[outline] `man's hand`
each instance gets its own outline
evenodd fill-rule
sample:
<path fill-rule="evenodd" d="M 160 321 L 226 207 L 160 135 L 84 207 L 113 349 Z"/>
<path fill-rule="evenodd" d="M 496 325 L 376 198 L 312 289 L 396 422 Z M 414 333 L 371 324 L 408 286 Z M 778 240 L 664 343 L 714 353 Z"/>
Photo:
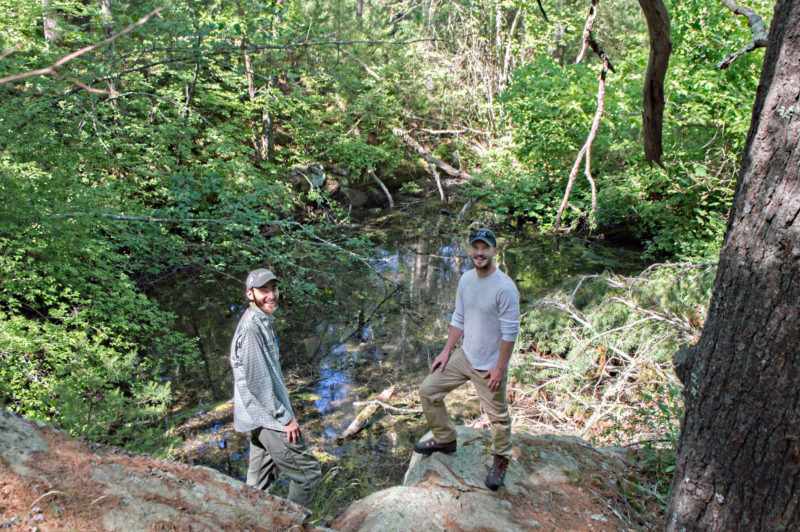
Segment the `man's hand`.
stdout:
<path fill-rule="evenodd" d="M 437 367 L 440 367 L 441 371 L 443 371 L 449 359 L 450 354 L 448 350 L 443 350 L 435 359 L 430 369 L 429 374 L 431 374 L 435 371 Z"/>
<path fill-rule="evenodd" d="M 299 443 L 301 436 L 301 432 L 300 427 L 296 419 L 292 418 L 290 422 L 287 424 L 285 426 L 288 441 L 291 443 Z"/>
<path fill-rule="evenodd" d="M 486 372 L 483 376 L 484 379 L 490 379 L 487 385 L 490 390 L 494 391 L 498 389 L 501 385 L 505 377 L 505 369 L 495 366 Z"/>

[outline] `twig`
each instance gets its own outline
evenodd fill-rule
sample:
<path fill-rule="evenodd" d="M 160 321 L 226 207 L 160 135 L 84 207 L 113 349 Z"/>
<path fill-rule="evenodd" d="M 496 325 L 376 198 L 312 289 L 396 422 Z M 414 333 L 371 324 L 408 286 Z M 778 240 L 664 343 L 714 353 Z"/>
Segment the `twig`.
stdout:
<path fill-rule="evenodd" d="M 636 441 L 628 443 L 621 445 L 621 447 L 626 448 L 635 446 L 642 445 L 649 443 L 668 443 L 672 441 L 667 438 L 655 438 L 653 439 L 649 439 Z"/>
<path fill-rule="evenodd" d="M 41 500 L 46 497 L 50 495 L 59 494 L 64 494 L 64 492 L 57 490 L 53 490 L 47 492 L 41 496 L 31 503 L 31 509 Z M 28 513 L 30 514 L 30 510 Z"/>

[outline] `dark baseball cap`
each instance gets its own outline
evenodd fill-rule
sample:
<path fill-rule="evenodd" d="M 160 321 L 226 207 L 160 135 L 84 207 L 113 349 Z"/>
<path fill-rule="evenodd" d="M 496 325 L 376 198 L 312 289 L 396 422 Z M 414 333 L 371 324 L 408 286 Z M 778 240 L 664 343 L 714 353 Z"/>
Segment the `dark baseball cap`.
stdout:
<path fill-rule="evenodd" d="M 277 278 L 273 272 L 267 269 L 262 268 L 251 271 L 247 276 L 245 284 L 247 291 L 255 287 L 259 288 L 264 286 L 272 280 L 277 280 Z"/>
<path fill-rule="evenodd" d="M 469 244 L 471 245 L 476 241 L 480 240 L 484 242 L 488 245 L 492 247 L 497 247 L 496 240 L 494 233 L 490 229 L 484 228 L 479 228 L 472 231 L 469 236 Z"/>

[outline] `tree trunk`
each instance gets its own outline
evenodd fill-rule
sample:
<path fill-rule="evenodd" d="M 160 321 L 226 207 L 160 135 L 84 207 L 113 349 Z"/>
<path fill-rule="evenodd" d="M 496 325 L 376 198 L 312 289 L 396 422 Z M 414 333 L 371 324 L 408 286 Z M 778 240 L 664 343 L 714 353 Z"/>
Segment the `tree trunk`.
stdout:
<path fill-rule="evenodd" d="M 663 113 L 665 105 L 664 94 L 664 82 L 672 47 L 670 37 L 670 24 L 668 12 L 662 0 L 638 0 L 647 22 L 650 42 L 650 52 L 643 93 L 643 127 L 645 158 L 647 162 L 651 164 L 655 162 L 662 167 L 661 157 L 663 153 L 662 142 Z"/>
<path fill-rule="evenodd" d="M 676 371 L 685 385 L 686 412 L 666 513 L 667 530 L 800 530 L 800 300 L 800 0 L 779 0 L 776 6 L 733 205 L 723 245 L 707 322 L 697 345 L 676 355 Z"/>
<path fill-rule="evenodd" d="M 52 4 L 51 0 L 41 0 L 44 36 L 48 49 L 51 43 L 59 45 L 61 41 L 61 38 L 58 21 L 56 14 L 55 8 Z"/>
<path fill-rule="evenodd" d="M 101 0 L 101 17 L 104 36 L 107 39 L 112 36 L 114 32 L 112 7 L 111 0 Z M 108 79 L 107 84 L 108 90 L 112 95 L 116 95 L 117 91 L 117 80 L 114 76 L 116 68 L 115 44 L 112 40 L 108 45 L 109 70 L 112 72 L 112 76 Z M 111 108 L 116 111 L 118 106 L 117 99 L 113 97 L 110 101 Z M 116 123 L 116 113 L 113 121 Z"/>

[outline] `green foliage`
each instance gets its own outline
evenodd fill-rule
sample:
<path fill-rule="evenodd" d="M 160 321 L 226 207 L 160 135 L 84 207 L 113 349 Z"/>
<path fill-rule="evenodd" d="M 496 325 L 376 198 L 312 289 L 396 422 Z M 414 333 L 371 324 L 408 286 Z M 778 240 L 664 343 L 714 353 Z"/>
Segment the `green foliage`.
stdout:
<path fill-rule="evenodd" d="M 745 23 L 724 10 L 709 10 L 696 5 L 678 2 L 670 7 L 673 49 L 665 88 L 667 103 L 664 126 L 665 170 L 647 168 L 640 148 L 642 83 L 647 62 L 647 33 L 642 21 L 624 20 L 631 34 L 625 39 L 601 43 L 612 59 L 616 72 L 607 73 L 604 113 L 591 153 L 591 170 L 598 187 L 596 222 L 602 228 L 627 226 L 636 238 L 645 243 L 649 254 L 682 258 L 714 256 L 718 251 L 733 192 L 733 186 L 749 122 L 763 53 L 758 51 L 741 57 L 731 68 L 720 72 L 713 67 L 723 53 L 732 53 L 750 38 Z M 488 206 L 503 218 L 530 221 L 547 228 L 554 219 L 570 169 L 586 139 L 595 110 L 599 68 L 596 56 L 579 65 L 569 64 L 579 43 L 569 43 L 563 64 L 542 53 L 542 43 L 531 43 L 541 52 L 515 71 L 513 83 L 499 100 L 513 129 L 514 154 L 525 168 L 513 174 L 490 174 Z M 584 212 L 564 211 L 565 220 L 585 216 L 590 206 L 590 188 L 581 168 L 569 200 Z M 767 18 L 770 8 L 768 1 L 752 7 Z M 601 9 L 599 21 L 620 16 Z"/>
<path fill-rule="evenodd" d="M 364 186 L 373 170 L 382 179 L 427 177 L 427 166 L 391 132 L 394 125 L 409 129 L 433 153 L 448 161 L 457 155 L 465 169 L 482 169 L 471 190 L 502 221 L 551 227 L 570 167 L 585 138 L 596 106 L 598 59 L 592 55 L 574 66 L 585 15 L 584 6 L 548 7 L 552 25 L 525 3 L 457 1 L 411 7 L 399 21 L 396 5 L 365 3 L 361 18 L 350 3 L 251 0 L 224 3 L 175 2 L 141 28 L 59 67 L 57 75 L 38 75 L 0 86 L 0 402 L 93 439 L 142 448 L 158 440 L 159 419 L 176 403 L 173 393 L 224 373 L 212 357 L 201 358 L 196 332 L 176 333 L 177 323 L 210 304 L 205 292 L 241 295 L 241 277 L 255 265 L 268 264 L 280 273 L 285 301 L 296 307 L 338 304 L 332 285 L 341 269 L 368 271 L 362 256 L 371 248 L 366 236 L 343 231 L 346 210 L 327 193 L 291 181 L 292 166 L 315 163 L 340 175 L 345 186 Z M 598 210 L 585 225 L 627 228 L 654 256 L 713 257 L 723 230 L 763 52 L 747 54 L 722 73 L 712 64 L 749 39 L 747 24 L 724 11 L 692 3 L 671 3 L 673 54 L 666 87 L 668 100 L 664 128 L 667 172 L 642 164 L 640 107 L 647 52 L 646 30 L 636 3 L 615 1 L 602 5 L 594 32 L 617 68 L 607 79 L 605 112 L 592 152 L 592 173 L 598 185 Z M 106 36 L 98 4 L 67 0 L 56 3 L 62 43 L 44 42 L 41 4 L 10 0 L 0 3 L 0 55 L 0 78 L 40 69 Z M 577 295 L 578 308 L 599 331 L 626 328 L 628 336 L 604 335 L 603 341 L 633 357 L 643 345 L 656 367 L 669 359 L 671 343 L 651 341 L 668 330 L 630 326 L 639 318 L 616 302 L 595 317 L 592 296 L 604 299 L 607 288 L 593 284 Z M 567 358 L 587 380 L 598 364 L 590 349 L 574 339 L 570 317 L 534 308 L 523 327 L 549 355 Z M 148 3 L 113 3 L 112 30 L 120 31 L 156 6 Z M 571 195 L 572 203 L 587 212 L 591 193 L 582 172 Z M 564 61 L 549 58 L 547 46 L 564 45 Z M 564 221 L 577 227 L 585 217 L 567 210 Z M 539 375 L 557 379 L 562 361 Z M 554 43 L 553 27 L 566 29 L 564 40 Z M 767 16 L 766 0 L 751 7 Z M 169 283 L 169 298 L 159 290 Z"/>
<path fill-rule="evenodd" d="M 373 96 L 330 75 L 311 58 L 271 44 L 296 42 L 308 33 L 301 6 L 251 2 L 216 8 L 199 3 L 173 5 L 145 26 L 60 68 L 63 76 L 36 76 L 0 87 L 0 307 L 2 311 L 2 403 L 29 416 L 56 423 L 76 435 L 142 449 L 159 445 L 159 420 L 174 404 L 173 389 L 217 368 L 200 361 L 196 339 L 173 330 L 177 318 L 150 296 L 159 280 L 174 274 L 193 281 L 176 299 L 184 306 L 203 304 L 202 289 L 213 285 L 240 295 L 242 276 L 255 265 L 269 264 L 285 279 L 284 296 L 297 305 L 318 304 L 316 283 L 328 280 L 336 268 L 361 268 L 363 263 L 347 264 L 368 244 L 365 237 L 339 234 L 335 226 L 345 220 L 341 209 L 318 192 L 304 193 L 285 180 L 289 165 L 314 160 L 347 165 L 356 180 L 368 169 L 391 171 L 394 161 L 385 141 L 387 122 L 379 117 L 394 110 L 391 97 L 378 86 Z M 0 62 L 0 78 L 47 66 L 77 48 L 104 38 L 99 12 L 76 1 L 57 4 L 62 41 L 46 47 L 42 39 L 40 11 L 18 1 L 0 5 L 0 52 L 20 45 Z M 146 14 L 152 5 L 113 4 L 113 27 L 117 31 Z M 255 154 L 253 140 L 260 142 L 263 113 L 272 115 L 276 150 L 273 162 L 262 148 Z M 245 50 L 252 61 L 254 92 L 248 90 Z M 354 110 L 353 115 L 338 111 L 335 101 Z M 82 91 L 79 83 L 108 93 Z M 244 38 L 250 49 L 233 42 Z"/>

